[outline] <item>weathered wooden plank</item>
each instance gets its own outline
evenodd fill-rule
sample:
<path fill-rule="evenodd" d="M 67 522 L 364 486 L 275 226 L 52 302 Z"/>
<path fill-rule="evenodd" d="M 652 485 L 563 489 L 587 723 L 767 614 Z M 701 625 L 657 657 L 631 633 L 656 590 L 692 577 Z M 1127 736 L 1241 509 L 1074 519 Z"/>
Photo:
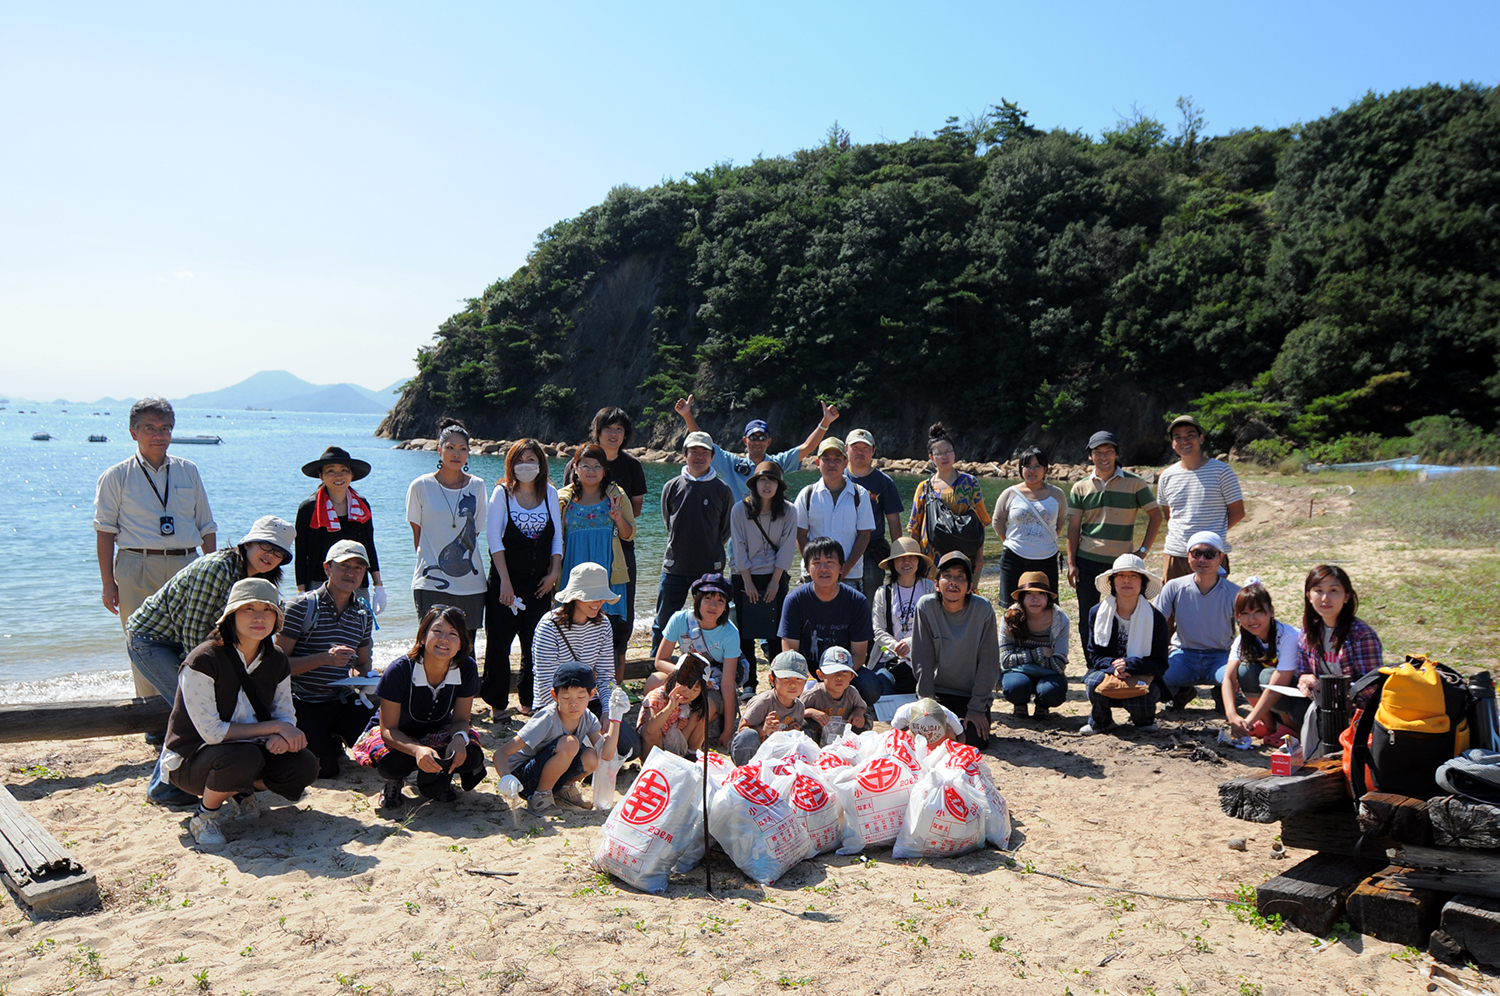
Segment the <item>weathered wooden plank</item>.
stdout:
<path fill-rule="evenodd" d="M 1414 845 L 1400 845 L 1386 851 L 1391 863 L 1416 868 L 1500 874 L 1500 851 L 1479 851 L 1457 848 L 1422 847 Z"/>
<path fill-rule="evenodd" d="M 70 740 L 161 731 L 165 728 L 171 707 L 160 697 L 118 701 L 77 701 L 17 704 L 0 706 L 0 743 Z"/>
<path fill-rule="evenodd" d="M 1350 797 L 1339 758 L 1314 760 L 1293 775 L 1277 776 L 1265 772 L 1220 783 L 1219 790 L 1221 809 L 1225 814 L 1235 818 L 1261 823 L 1278 822 L 1301 813 L 1317 811 L 1348 803 Z"/>
<path fill-rule="evenodd" d="M 1434 929 L 1438 926 L 1443 908 L 1451 894 L 1413 885 L 1404 877 L 1408 869 L 1392 865 L 1364 880 L 1349 896 L 1346 903 L 1348 921 L 1356 932 L 1396 944 L 1425 948 Z"/>
<path fill-rule="evenodd" d="M 91 908 L 98 905 L 99 895 L 94 873 L 87 871 L 60 846 L 46 829 L 26 812 L 4 787 L 0 785 L 0 836 L 5 846 L 0 847 L 0 864 L 3 868 L 3 881 L 20 902 L 37 914 L 51 915 Z"/>
<path fill-rule="evenodd" d="M 1500 848 L 1500 807 L 1450 796 L 1431 799 L 1428 808 L 1434 842 L 1441 846 L 1469 848 Z"/>
<path fill-rule="evenodd" d="M 1489 897 L 1470 894 L 1455 895 L 1443 908 L 1440 921 L 1442 931 L 1477 963 L 1492 968 L 1500 968 L 1500 897 Z"/>
<path fill-rule="evenodd" d="M 1364 834 L 1351 806 L 1329 810 L 1300 814 L 1282 821 L 1280 834 L 1283 845 L 1300 849 L 1353 856 L 1358 855 L 1376 860 L 1383 859 L 1387 849 L 1399 843 L 1390 837 Z"/>
<path fill-rule="evenodd" d="M 1500 898 L 1500 873 L 1461 871 L 1415 867 L 1405 875 L 1407 881 L 1413 885 L 1454 893 L 1463 892 L 1486 897 Z"/>
<path fill-rule="evenodd" d="M 1346 899 L 1364 878 L 1380 867 L 1379 863 L 1332 854 L 1318 854 L 1308 858 L 1260 886 L 1257 892 L 1257 908 L 1263 917 L 1278 913 L 1288 923 L 1318 936 L 1326 936 L 1344 913 Z"/>
<path fill-rule="evenodd" d="M 1432 845 L 1432 828 L 1429 821 L 1427 801 L 1391 793 L 1371 792 L 1361 797 L 1358 817 L 1361 830 L 1374 836 L 1384 836 L 1404 844 Z"/>

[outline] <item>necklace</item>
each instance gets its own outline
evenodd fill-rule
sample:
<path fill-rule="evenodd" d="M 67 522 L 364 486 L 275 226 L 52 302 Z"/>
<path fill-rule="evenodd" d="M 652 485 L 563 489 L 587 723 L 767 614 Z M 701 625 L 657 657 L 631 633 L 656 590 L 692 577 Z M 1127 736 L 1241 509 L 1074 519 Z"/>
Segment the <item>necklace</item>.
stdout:
<path fill-rule="evenodd" d="M 456 508 L 453 503 L 449 501 L 447 493 L 450 489 L 445 485 L 434 474 L 434 479 L 438 483 L 446 505 L 450 508 L 451 526 L 455 531 L 457 528 L 457 523 Z"/>
<path fill-rule="evenodd" d="M 898 614 L 903 632 L 911 633 L 917 586 L 913 585 L 911 589 L 911 595 L 903 606 L 900 593 L 902 585 L 892 585 L 896 601 Z"/>

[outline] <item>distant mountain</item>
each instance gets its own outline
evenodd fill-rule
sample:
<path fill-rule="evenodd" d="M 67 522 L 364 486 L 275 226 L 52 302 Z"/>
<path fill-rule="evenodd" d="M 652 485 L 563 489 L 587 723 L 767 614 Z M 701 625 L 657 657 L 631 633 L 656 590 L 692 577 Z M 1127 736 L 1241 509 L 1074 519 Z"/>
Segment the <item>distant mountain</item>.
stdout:
<path fill-rule="evenodd" d="M 113 406 L 127 407 L 133 404 L 137 399 L 133 397 L 119 399 L 108 397 L 103 397 L 91 403 L 96 406 Z"/>
<path fill-rule="evenodd" d="M 198 393 L 174 400 L 174 404 L 186 408 L 242 409 L 247 408 L 293 411 L 378 414 L 388 412 L 400 394 L 395 390 L 407 382 L 407 378 L 382 391 L 375 391 L 350 383 L 323 385 L 313 384 L 285 371 L 262 371 L 237 384 L 215 391 Z"/>
<path fill-rule="evenodd" d="M 344 383 L 321 388 L 308 393 L 281 399 L 273 404 L 255 407 L 267 407 L 282 411 L 365 414 L 382 414 L 388 411 L 394 402 L 394 397 L 389 401 L 382 402 L 375 393 L 351 384 Z"/>

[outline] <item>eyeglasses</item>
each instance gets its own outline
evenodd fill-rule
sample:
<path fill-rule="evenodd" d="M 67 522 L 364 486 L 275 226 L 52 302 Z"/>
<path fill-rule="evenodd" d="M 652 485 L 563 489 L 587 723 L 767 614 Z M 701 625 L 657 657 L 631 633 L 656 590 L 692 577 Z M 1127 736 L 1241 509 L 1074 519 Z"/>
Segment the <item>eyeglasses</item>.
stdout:
<path fill-rule="evenodd" d="M 939 577 L 940 582 L 948 584 L 968 584 L 969 578 L 965 575 L 959 575 L 955 573 L 945 573 Z"/>
<path fill-rule="evenodd" d="M 152 424 L 144 424 L 137 427 L 136 431 L 138 435 L 154 436 L 169 435 L 172 433 L 174 427 L 171 425 L 164 426 Z"/>
<path fill-rule="evenodd" d="M 1213 549 L 1194 549 L 1189 551 L 1189 555 L 1198 559 L 1211 560 L 1219 556 L 1220 552 Z"/>
<path fill-rule="evenodd" d="M 1022 472 L 1031 471 L 1046 471 L 1046 466 L 1036 463 L 1029 463 L 1021 468 Z"/>
<path fill-rule="evenodd" d="M 589 463 L 581 463 L 577 465 L 580 472 L 595 473 L 601 473 L 603 469 L 599 464 L 591 462 Z"/>

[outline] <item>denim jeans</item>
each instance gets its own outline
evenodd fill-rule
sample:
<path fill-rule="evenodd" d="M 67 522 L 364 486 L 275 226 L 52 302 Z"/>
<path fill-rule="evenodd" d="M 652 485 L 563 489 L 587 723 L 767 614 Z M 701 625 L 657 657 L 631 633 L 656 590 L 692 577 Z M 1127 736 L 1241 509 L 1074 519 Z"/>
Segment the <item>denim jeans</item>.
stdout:
<path fill-rule="evenodd" d="M 1206 650 L 1178 648 L 1168 652 L 1168 668 L 1162 680 L 1163 684 L 1174 692 L 1178 689 L 1206 683 L 1221 684 L 1227 664 L 1228 650 Z"/>
<path fill-rule="evenodd" d="M 869 667 L 861 667 L 850 682 L 867 705 L 866 724 L 865 729 L 870 729 L 875 720 L 874 705 L 883 695 L 895 694 L 895 682 L 889 671 L 873 669 Z"/>
<path fill-rule="evenodd" d="M 132 662 L 170 706 L 175 703 L 178 672 L 185 655 L 180 645 L 174 642 L 156 640 L 132 633 L 129 638 L 128 653 Z M 147 795 L 151 802 L 167 805 L 184 805 L 196 802 L 196 798 L 184 792 L 172 784 L 163 772 L 159 755 L 148 784 Z"/>
<path fill-rule="evenodd" d="M 652 627 L 651 654 L 653 658 L 661 641 L 663 631 L 672 614 L 683 608 L 690 591 L 690 585 L 695 578 L 671 574 L 663 570 L 660 577 L 656 613 Z"/>
<path fill-rule="evenodd" d="M 1026 664 L 1003 672 L 1001 679 L 1001 693 L 1003 698 L 1015 705 L 1026 705 L 1034 696 L 1038 705 L 1053 708 L 1061 705 L 1067 698 L 1067 677 L 1052 669 L 1037 665 Z"/>

